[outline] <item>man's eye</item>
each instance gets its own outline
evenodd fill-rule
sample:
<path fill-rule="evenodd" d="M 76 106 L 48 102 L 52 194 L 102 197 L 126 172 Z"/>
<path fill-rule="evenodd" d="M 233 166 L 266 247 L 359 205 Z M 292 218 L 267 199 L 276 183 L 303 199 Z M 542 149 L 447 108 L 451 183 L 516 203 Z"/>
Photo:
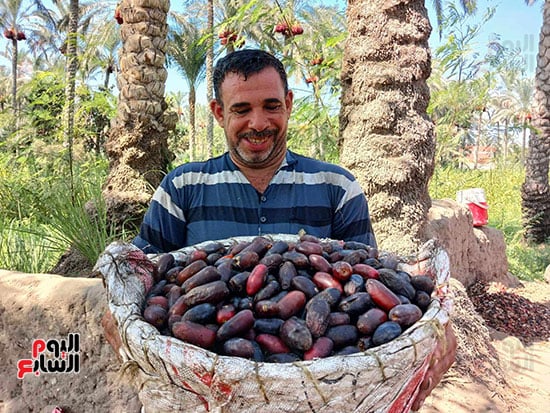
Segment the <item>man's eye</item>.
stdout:
<path fill-rule="evenodd" d="M 276 111 L 280 109 L 281 107 L 281 105 L 277 105 L 273 106 L 267 106 L 266 109 L 270 111 Z"/>
<path fill-rule="evenodd" d="M 248 113 L 249 111 L 249 109 L 237 109 L 233 110 L 234 113 L 238 115 L 242 115 Z"/>

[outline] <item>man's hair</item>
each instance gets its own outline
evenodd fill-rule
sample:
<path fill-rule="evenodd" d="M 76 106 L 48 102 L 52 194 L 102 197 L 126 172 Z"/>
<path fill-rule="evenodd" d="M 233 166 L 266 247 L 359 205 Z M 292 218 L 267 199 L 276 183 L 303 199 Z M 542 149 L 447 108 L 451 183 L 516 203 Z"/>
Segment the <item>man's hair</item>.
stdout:
<path fill-rule="evenodd" d="M 222 105 L 222 100 L 220 88 L 223 81 L 228 73 L 235 73 L 243 76 L 245 80 L 252 74 L 256 74 L 268 67 L 273 67 L 278 73 L 283 83 L 285 95 L 288 93 L 288 84 L 286 72 L 282 63 L 276 57 L 269 53 L 258 49 L 242 49 L 228 54 L 217 61 L 213 74 L 213 83 L 215 98 Z"/>

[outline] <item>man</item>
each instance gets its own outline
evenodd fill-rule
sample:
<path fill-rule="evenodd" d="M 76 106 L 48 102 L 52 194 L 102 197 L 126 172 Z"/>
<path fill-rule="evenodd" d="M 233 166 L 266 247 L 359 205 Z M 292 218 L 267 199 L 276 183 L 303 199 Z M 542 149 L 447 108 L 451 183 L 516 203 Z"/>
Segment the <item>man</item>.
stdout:
<path fill-rule="evenodd" d="M 214 71 L 215 99 L 209 104 L 218 123 L 224 130 L 229 152 L 205 162 L 190 163 L 180 166 L 169 173 L 156 191 L 134 244 L 147 253 L 167 252 L 208 240 L 276 233 L 296 234 L 301 230 L 313 235 L 336 239 L 360 241 L 376 247 L 366 199 L 358 183 L 350 173 L 341 167 L 302 156 L 287 149 L 287 130 L 293 102 L 293 93 L 288 88 L 286 73 L 281 62 L 267 52 L 256 50 L 243 50 L 234 52 L 219 60 Z M 446 331 L 446 340 L 440 341 L 412 409 L 418 409 L 455 359 L 456 339 L 450 327 Z M 110 318 L 105 318 L 106 331 L 113 331 L 114 327 Z"/>
<path fill-rule="evenodd" d="M 208 240 L 229 238 L 235 236 L 253 236 L 272 233 L 296 234 L 302 230 L 315 236 L 357 241 L 376 246 L 376 240 L 372 230 L 366 198 L 355 178 L 341 167 L 299 155 L 287 149 L 287 130 L 293 102 L 293 93 L 288 87 L 286 74 L 282 63 L 269 53 L 258 50 L 242 50 L 230 54 L 218 61 L 214 73 L 215 99 L 209 104 L 218 123 L 224 130 L 229 152 L 210 160 L 181 165 L 167 175 L 155 193 L 134 244 L 148 253 L 167 252 Z"/>

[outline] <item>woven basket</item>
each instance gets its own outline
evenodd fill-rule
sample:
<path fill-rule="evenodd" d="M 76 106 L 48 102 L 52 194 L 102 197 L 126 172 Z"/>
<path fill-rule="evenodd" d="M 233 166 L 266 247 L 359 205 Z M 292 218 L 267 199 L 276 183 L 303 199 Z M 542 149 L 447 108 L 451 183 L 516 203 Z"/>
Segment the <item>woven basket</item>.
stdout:
<path fill-rule="evenodd" d="M 117 322 L 122 342 L 121 355 L 126 362 L 136 367 L 141 381 L 139 396 L 146 412 L 293 412 L 405 412 L 409 410 L 427 369 L 433 351 L 448 319 L 448 309 L 441 304 L 442 300 L 434 299 L 421 319 L 393 341 L 357 354 L 281 364 L 251 361 L 247 359 L 219 355 L 169 336 L 162 335 L 141 317 L 146 295 L 153 284 L 153 264 L 157 256 L 147 256 L 131 244 L 115 243 L 108 246 L 97 262 L 96 269 L 102 273 L 106 284 L 109 308 Z M 444 286 L 448 278 L 448 258 L 444 250 L 437 249 L 430 262 L 434 265 L 439 286 Z M 200 244 L 172 252 L 177 259 L 204 244 Z M 253 237 L 237 237 L 221 241 L 228 246 Z M 275 235 L 271 239 L 298 240 L 294 235 Z M 447 290 L 438 287 L 439 294 Z"/>

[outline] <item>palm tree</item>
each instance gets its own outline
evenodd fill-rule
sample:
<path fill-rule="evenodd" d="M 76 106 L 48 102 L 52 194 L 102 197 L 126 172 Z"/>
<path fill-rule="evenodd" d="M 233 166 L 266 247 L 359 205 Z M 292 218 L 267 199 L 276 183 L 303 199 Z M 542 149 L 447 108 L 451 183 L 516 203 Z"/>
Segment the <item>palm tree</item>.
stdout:
<path fill-rule="evenodd" d="M 535 79 L 535 88 L 532 117 L 532 127 L 530 135 L 528 151 L 525 164 L 525 180 L 521 188 L 524 235 L 524 239 L 537 243 L 545 243 L 550 236 L 550 190 L 548 181 L 550 152 L 550 93 L 548 79 L 548 74 L 550 70 L 550 63 L 546 57 L 550 52 L 548 45 L 548 34 L 550 30 L 550 2 L 546 1 L 543 4 L 543 22 L 539 42 L 539 49 Z M 527 5 L 533 4 L 534 0 L 526 0 Z"/>
<path fill-rule="evenodd" d="M 168 56 L 168 61 L 175 64 L 186 80 L 189 88 L 189 119 L 190 123 L 189 144 L 190 153 L 189 160 L 194 161 L 196 135 L 195 109 L 196 101 L 196 85 L 204 79 L 205 71 L 205 65 L 209 44 L 201 41 L 205 33 L 199 29 L 197 22 L 191 21 L 179 15 L 174 15 L 176 23 L 173 29 L 170 30 L 168 36 L 169 40 L 167 52 Z"/>
<path fill-rule="evenodd" d="M 18 57 L 19 47 L 18 42 L 27 40 L 27 38 L 36 38 L 36 40 L 30 44 L 30 48 L 42 44 L 38 40 L 40 33 L 36 24 L 37 16 L 48 16 L 48 11 L 44 5 L 40 0 L 34 0 L 30 2 L 23 0 L 0 0 L 0 25 L 3 29 L 3 35 L 8 40 L 11 47 L 12 85 L 12 109 L 15 114 L 17 111 L 17 99 Z"/>
<path fill-rule="evenodd" d="M 110 170 L 103 189 L 103 193 L 112 223 L 120 225 L 124 223 L 135 225 L 140 223 L 153 191 L 159 184 L 164 175 L 171 157 L 167 145 L 168 132 L 175 127 L 177 114 L 165 113 L 167 106 L 164 96 L 167 73 L 165 66 L 165 53 L 167 30 L 167 15 L 170 4 L 169 0 L 162 0 L 152 3 L 147 0 L 123 0 L 120 5 L 120 10 L 122 47 L 119 56 L 120 71 L 117 77 L 118 87 L 120 92 L 117 113 L 110 129 L 106 145 L 106 152 L 110 162 Z"/>
<path fill-rule="evenodd" d="M 342 103 L 340 115 L 340 127 L 342 142 L 340 161 L 353 172 L 361 184 L 369 200 L 375 232 L 381 248 L 406 254 L 414 253 L 425 239 L 424 232 L 431 201 L 428 191 L 428 182 L 433 173 L 435 147 L 434 128 L 426 113 L 430 96 L 426 81 L 430 74 L 430 54 L 428 40 L 431 30 L 424 1 L 419 0 L 387 2 L 383 0 L 364 0 L 350 3 L 347 10 L 349 36 L 346 43 L 342 71 Z M 400 17 L 397 25 L 396 15 Z"/>
<path fill-rule="evenodd" d="M 121 44 L 120 38 L 115 27 L 115 21 L 111 20 L 102 26 L 103 30 L 94 33 L 90 36 L 87 36 L 88 44 L 86 49 L 89 53 L 83 57 L 88 59 L 84 61 L 88 70 L 92 73 L 96 70 L 101 70 L 103 74 L 102 90 L 109 90 L 110 79 L 113 73 L 116 73 L 118 65 L 118 58 L 117 53 Z"/>
<path fill-rule="evenodd" d="M 73 173 L 73 157 L 74 125 L 75 101 L 76 74 L 78 66 L 77 53 L 77 41 L 79 13 L 79 0 L 70 0 L 68 29 L 66 57 L 66 65 L 65 102 L 65 106 L 63 111 L 64 127 L 64 141 L 68 144 L 69 158 L 70 188 L 74 196 L 74 191 L 73 184 L 74 180 Z"/>
<path fill-rule="evenodd" d="M 533 83 L 531 79 L 520 77 L 516 71 L 506 71 L 501 74 L 502 86 L 495 94 L 492 99 L 492 105 L 496 110 L 494 120 L 504 125 L 503 130 L 504 137 L 503 150 L 504 159 L 507 158 L 509 150 L 509 129 L 519 121 L 522 131 L 522 161 L 525 161 L 526 139 L 526 134 L 529 129 L 528 120 L 531 115 L 531 107 L 533 91 Z"/>

